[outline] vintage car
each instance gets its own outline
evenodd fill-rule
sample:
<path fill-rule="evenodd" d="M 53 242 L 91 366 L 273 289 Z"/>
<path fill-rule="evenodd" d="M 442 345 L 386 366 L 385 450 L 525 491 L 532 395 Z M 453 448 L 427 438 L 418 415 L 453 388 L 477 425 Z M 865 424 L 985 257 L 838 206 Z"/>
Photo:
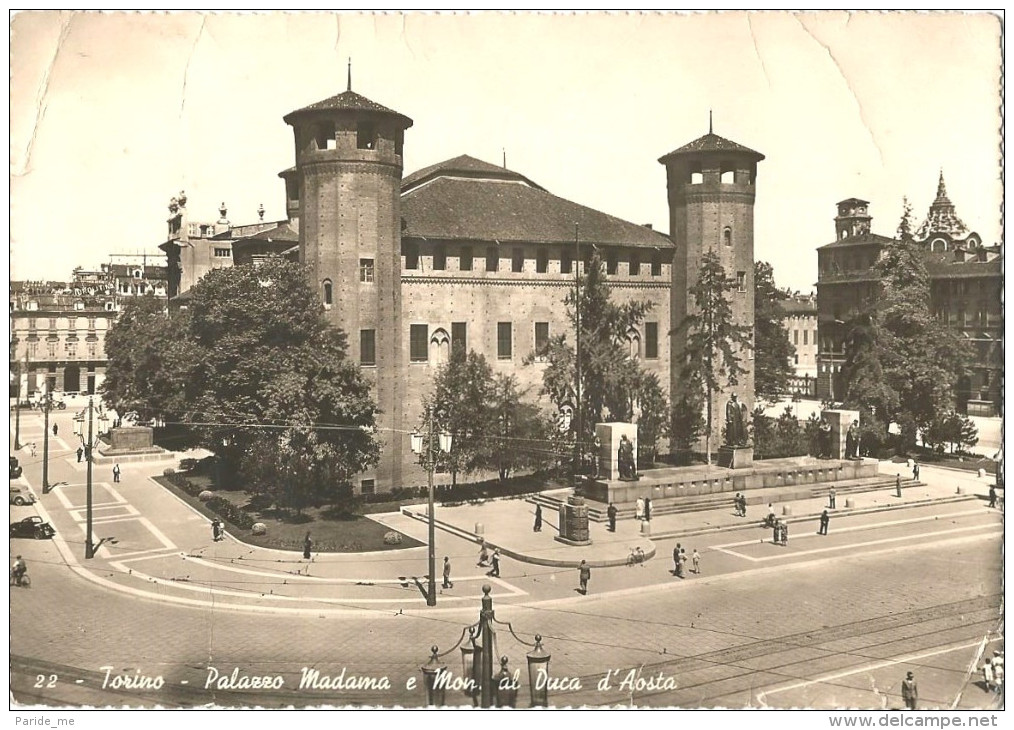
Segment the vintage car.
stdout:
<path fill-rule="evenodd" d="M 27 489 L 19 486 L 10 485 L 10 495 L 9 504 L 20 506 L 34 504 L 37 500 L 35 495 Z"/>
<path fill-rule="evenodd" d="M 18 457 L 10 456 L 9 459 L 9 479 L 15 479 L 20 477 L 23 470 L 19 463 Z"/>
<path fill-rule="evenodd" d="M 52 538 L 55 534 L 55 529 L 50 525 L 43 521 L 41 517 L 35 515 L 22 519 L 21 521 L 10 524 L 10 538 L 21 537 L 39 539 L 47 539 Z"/>

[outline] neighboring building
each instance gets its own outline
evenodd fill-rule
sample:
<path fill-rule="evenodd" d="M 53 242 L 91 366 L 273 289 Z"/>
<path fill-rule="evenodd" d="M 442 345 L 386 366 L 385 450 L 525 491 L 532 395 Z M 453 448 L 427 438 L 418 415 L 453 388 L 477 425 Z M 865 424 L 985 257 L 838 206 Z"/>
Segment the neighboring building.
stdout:
<path fill-rule="evenodd" d="M 815 295 L 796 295 L 778 303 L 784 314 L 784 325 L 789 342 L 795 347 L 795 353 L 792 365 L 793 371 L 789 384 L 790 393 L 806 397 L 815 397 L 816 393 L 818 342 L 817 302 Z"/>
<path fill-rule="evenodd" d="M 522 174 L 463 155 L 402 177 L 402 148 L 411 120 L 350 90 L 286 115 L 295 137 L 296 165 L 279 174 L 285 182 L 288 220 L 239 236 L 234 228 L 229 233 L 235 264 L 269 255 L 296 256 L 308 268 L 311 286 L 318 292 L 328 320 L 348 333 L 349 355 L 359 362 L 375 386 L 383 453 L 378 469 L 359 476 L 361 493 L 426 479 L 409 447 L 408 434 L 422 423 L 421 401 L 439 367 L 457 346 L 483 354 L 496 372 L 514 374 L 530 399 L 539 396 L 548 339 L 562 333 L 573 339 L 563 300 L 597 247 L 616 301 L 649 300 L 653 305 L 641 326 L 626 333 L 631 353 L 664 383 L 677 383 L 670 364 L 679 354 L 679 343 L 667 339 L 674 323 L 689 310 L 687 292 L 705 248 L 716 249 L 741 286 L 733 309 L 744 324 L 753 322 L 753 206 L 756 163 L 764 156 L 710 133 L 659 160 L 667 167 L 673 238 L 555 196 Z M 170 289 L 184 305 L 187 289 L 211 267 L 203 251 L 220 238 L 194 242 L 185 223 L 185 207 L 176 203 L 164 249 L 168 253 Z M 753 371 L 736 388 L 749 408 L 753 405 Z"/>
<path fill-rule="evenodd" d="M 1002 273 L 1002 251 L 999 245 L 988 246 L 961 221 L 947 195 L 944 179 L 941 172 L 936 196 L 925 219 L 915 233 L 915 240 L 923 249 L 930 281 L 931 295 L 930 308 L 934 315 L 958 331 L 972 343 L 975 358 L 972 375 L 955 384 L 958 409 L 971 415 L 1002 415 L 1001 384 L 1003 372 Z M 844 342 L 845 324 L 853 315 L 869 307 L 878 290 L 878 280 L 872 267 L 884 247 L 895 240 L 871 233 L 867 201 L 852 198 L 838 203 L 837 240 L 818 249 L 818 322 L 819 328 L 818 397 L 835 399 L 843 396 L 841 368 L 845 361 Z"/>

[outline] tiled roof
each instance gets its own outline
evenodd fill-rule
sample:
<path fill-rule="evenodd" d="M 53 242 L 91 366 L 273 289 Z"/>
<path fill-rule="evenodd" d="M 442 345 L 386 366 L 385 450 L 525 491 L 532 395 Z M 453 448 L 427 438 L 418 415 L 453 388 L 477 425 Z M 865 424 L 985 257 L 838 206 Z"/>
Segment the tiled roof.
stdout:
<path fill-rule="evenodd" d="M 412 126 L 412 120 L 397 112 L 381 105 L 355 92 L 348 90 L 337 95 L 314 103 L 289 113 L 282 119 L 290 125 L 296 117 L 317 112 L 332 111 L 354 111 L 395 116 L 400 119 L 406 128 Z"/>
<path fill-rule="evenodd" d="M 299 242 L 299 234 L 293 229 L 288 221 L 280 221 L 276 227 L 261 231 L 241 238 L 235 239 L 235 244 L 241 241 L 250 240 L 279 241 Z"/>
<path fill-rule="evenodd" d="M 888 237 L 872 233 L 868 233 L 863 235 L 841 239 L 818 247 L 818 251 L 831 248 L 840 248 L 876 244 L 884 245 L 892 243 L 895 239 Z"/>
<path fill-rule="evenodd" d="M 749 154 L 759 161 L 764 159 L 764 155 L 742 145 L 709 132 L 709 133 L 659 158 L 659 162 L 665 164 L 670 158 L 690 154 L 706 152 L 733 152 Z"/>
<path fill-rule="evenodd" d="M 794 299 L 781 300 L 776 303 L 786 315 L 793 314 L 811 314 L 816 315 L 817 311 L 817 304 L 815 298 L 798 299 Z"/>
<path fill-rule="evenodd" d="M 403 194 L 437 177 L 469 177 L 490 179 L 513 180 L 523 182 L 539 190 L 545 190 L 541 186 L 535 183 L 528 178 L 507 168 L 489 163 L 467 155 L 460 156 L 421 169 L 405 177 L 402 182 L 401 189 Z"/>
<path fill-rule="evenodd" d="M 554 243 L 574 241 L 576 222 L 580 242 L 631 247 L 669 248 L 674 244 L 663 234 L 558 197 L 528 183 L 523 176 L 491 166 L 495 170 L 485 177 L 465 177 L 427 172 L 424 177 L 410 176 L 416 185 L 402 194 L 401 215 L 405 222 L 402 238 L 419 237 L 430 239 L 487 241 L 500 243 L 509 242 Z M 432 181 L 424 185 L 418 183 L 425 177 L 432 177 Z"/>

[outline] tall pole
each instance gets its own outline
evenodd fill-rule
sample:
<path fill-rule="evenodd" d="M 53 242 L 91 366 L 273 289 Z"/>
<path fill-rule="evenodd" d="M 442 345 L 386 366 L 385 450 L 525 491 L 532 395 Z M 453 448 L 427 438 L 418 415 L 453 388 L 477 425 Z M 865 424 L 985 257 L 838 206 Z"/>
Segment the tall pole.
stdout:
<path fill-rule="evenodd" d="M 49 417 L 49 413 L 51 401 L 51 395 L 49 391 L 49 385 L 47 380 L 43 401 L 44 415 L 44 444 L 42 485 L 44 494 L 50 492 L 50 486 L 48 480 L 48 469 Z"/>
<path fill-rule="evenodd" d="M 86 533 L 85 558 L 90 559 L 94 557 L 93 536 L 93 503 L 92 480 L 93 408 L 93 398 L 89 397 L 88 410 L 88 435 L 86 445 L 87 476 L 86 483 Z"/>
<path fill-rule="evenodd" d="M 575 249 L 576 253 L 575 270 L 575 279 L 576 295 L 575 299 L 576 341 L 575 357 L 576 381 L 576 398 L 575 415 L 576 423 L 574 453 L 574 470 L 573 486 L 576 490 L 578 486 L 578 471 L 582 461 L 580 443 L 583 433 L 582 427 L 581 372 L 581 318 L 580 279 L 581 253 L 579 241 L 579 224 L 575 223 Z"/>
<path fill-rule="evenodd" d="M 480 707 L 485 708 L 493 707 L 493 634 L 492 623 L 494 615 L 490 593 L 490 585 L 483 585 L 482 607 L 480 612 L 481 650 L 481 666 L 482 676 L 480 680 Z"/>
<path fill-rule="evenodd" d="M 432 408 L 428 408 L 428 415 L 427 469 L 428 477 L 428 577 L 427 606 L 436 606 L 436 588 L 435 573 L 436 569 L 435 548 L 434 484 L 433 443 L 433 417 Z"/>
<path fill-rule="evenodd" d="M 17 388 L 15 403 L 15 425 L 14 450 L 17 451 L 22 448 L 20 441 L 20 407 L 21 379 L 20 368 L 19 368 Z"/>

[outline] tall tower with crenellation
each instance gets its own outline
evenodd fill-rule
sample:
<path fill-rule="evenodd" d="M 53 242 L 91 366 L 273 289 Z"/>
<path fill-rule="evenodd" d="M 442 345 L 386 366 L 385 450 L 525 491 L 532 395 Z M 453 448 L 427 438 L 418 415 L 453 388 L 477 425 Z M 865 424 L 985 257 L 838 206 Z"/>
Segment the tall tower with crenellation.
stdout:
<path fill-rule="evenodd" d="M 311 287 L 318 292 L 328 320 L 348 335 L 348 356 L 373 380 L 375 396 L 381 413 L 377 420 L 383 451 L 375 474 L 363 474 L 359 491 L 369 492 L 368 486 L 400 486 L 403 455 L 407 445 L 402 422 L 406 361 L 402 353 L 401 296 L 401 230 L 400 193 L 404 131 L 413 124 L 411 119 L 351 91 L 351 71 L 347 91 L 287 114 L 283 120 L 294 128 L 296 170 L 285 172 L 287 187 L 298 188 L 300 262 L 308 268 Z"/>
<path fill-rule="evenodd" d="M 726 273 L 736 281 L 731 303 L 734 320 L 739 324 L 754 327 L 754 207 L 758 161 L 765 159 L 762 154 L 714 134 L 709 123 L 709 133 L 658 159 L 666 167 L 671 239 L 675 246 L 672 270 L 671 303 L 671 394 L 674 403 L 685 385 L 680 368 L 685 359 L 687 333 L 677 328 L 694 306 L 691 290 L 696 283 L 704 254 L 709 250 L 716 252 Z M 741 365 L 747 371 L 739 376 L 738 383 L 713 397 L 712 451 L 722 442 L 726 403 L 734 392 L 752 413 L 754 403 L 754 370 L 751 352 L 740 352 Z"/>

